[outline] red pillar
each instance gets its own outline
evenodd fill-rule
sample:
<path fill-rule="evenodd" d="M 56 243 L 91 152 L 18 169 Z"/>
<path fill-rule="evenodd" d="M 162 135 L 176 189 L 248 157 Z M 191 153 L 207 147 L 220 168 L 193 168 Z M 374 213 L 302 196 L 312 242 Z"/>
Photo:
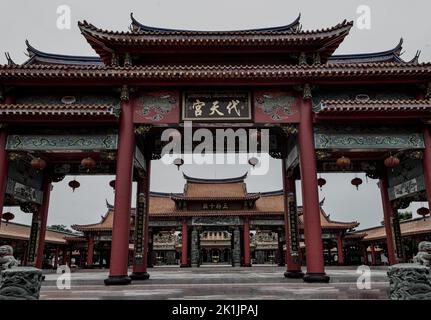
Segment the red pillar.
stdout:
<path fill-rule="evenodd" d="M 151 178 L 150 180 L 151 172 L 151 160 L 149 159 L 146 163 L 147 168 L 146 195 L 146 205 L 145 214 L 144 235 L 144 244 L 143 259 L 143 263 L 145 267 L 145 272 L 148 272 L 146 271 L 149 265 L 148 260 L 148 255 L 150 240 L 150 234 L 149 230 L 150 216 L 149 218 L 150 210 L 150 184 Z"/>
<path fill-rule="evenodd" d="M 385 173 L 379 181 L 379 186 L 381 194 L 383 211 L 384 219 L 384 223 L 386 234 L 386 238 L 388 254 L 388 260 L 390 266 L 397 263 L 395 252 L 395 246 L 392 227 L 392 206 L 390 202 L 388 192 L 388 187 L 387 176 Z"/>
<path fill-rule="evenodd" d="M 127 100 L 121 100 L 121 109 L 117 156 L 116 179 L 114 214 L 110 263 L 110 271 L 109 278 L 105 279 L 105 285 L 121 285 L 130 283 L 131 279 L 128 275 L 128 263 L 129 241 L 131 200 L 132 184 L 133 159 L 135 144 L 135 140 L 133 122 L 133 105 Z"/>
<path fill-rule="evenodd" d="M 423 157 L 423 167 L 425 184 L 427 196 L 428 204 L 428 206 L 431 210 L 431 133 L 429 128 L 425 127 L 423 131 L 424 140 L 425 144 L 424 156 Z"/>
<path fill-rule="evenodd" d="M 307 272 L 303 279 L 307 282 L 329 282 L 329 277 L 325 274 L 324 263 L 323 248 L 321 231 L 320 212 L 318 193 L 316 158 L 314 144 L 313 117 L 311 97 L 304 97 L 301 101 L 300 109 L 301 117 L 298 136 L 300 153 L 300 167 L 302 187 L 302 194 L 304 229 L 307 263 Z"/>
<path fill-rule="evenodd" d="M 94 236 L 90 234 L 87 240 L 87 255 L 86 266 L 87 268 L 91 268 L 93 264 L 94 250 Z"/>
<path fill-rule="evenodd" d="M 147 255 L 148 249 L 148 235 L 149 213 L 149 204 L 150 182 L 150 159 L 147 163 L 147 168 L 146 177 L 139 180 L 137 186 L 137 202 L 135 230 L 135 246 L 134 257 L 133 272 L 131 276 L 132 280 L 147 280 L 150 276 L 147 271 L 148 263 L 148 259 Z M 139 210 L 143 210 L 143 212 L 139 212 Z M 139 215 L 143 214 L 143 216 Z"/>
<path fill-rule="evenodd" d="M 57 269 L 58 265 L 59 255 L 59 250 L 60 250 L 58 246 L 56 248 L 54 262 L 54 269 Z"/>
<path fill-rule="evenodd" d="M 182 222 L 182 238 L 181 257 L 181 262 L 180 267 L 187 267 L 189 266 L 188 261 L 188 232 L 187 219 L 184 219 Z"/>
<path fill-rule="evenodd" d="M 7 180 L 8 172 L 8 161 L 6 149 L 7 135 L 6 131 L 0 126 L 0 227 L 1 225 L 1 221 L 3 210 L 5 196 Z"/>
<path fill-rule="evenodd" d="M 67 264 L 67 252 L 68 252 L 66 248 L 63 248 L 62 251 L 62 263 L 60 264 L 65 265 Z"/>
<path fill-rule="evenodd" d="M 364 265 L 368 265 L 369 263 L 368 258 L 367 245 L 365 245 L 363 249 L 363 259 Z"/>
<path fill-rule="evenodd" d="M 251 267 L 250 250 L 250 229 L 249 220 L 247 217 L 244 222 L 243 232 L 244 242 L 243 240 L 244 246 L 244 267 Z"/>
<path fill-rule="evenodd" d="M 375 247 L 373 243 L 370 245 L 371 251 L 371 265 L 373 266 L 377 265 L 377 263 L 375 251 Z"/>
<path fill-rule="evenodd" d="M 35 266 L 37 268 L 42 268 L 43 262 L 44 253 L 47 222 L 49 208 L 49 204 L 50 196 L 52 185 L 49 177 L 45 176 L 43 182 L 43 188 L 42 186 L 43 193 L 43 197 L 42 204 L 39 209 L 38 213 L 40 221 L 38 239 L 36 259 Z"/>
<path fill-rule="evenodd" d="M 339 233 L 337 235 L 337 242 L 338 260 L 338 264 L 340 265 L 344 265 L 345 261 L 344 257 L 343 242 L 342 235 L 343 234 Z"/>
<path fill-rule="evenodd" d="M 297 214 L 293 214 L 292 210 L 296 210 L 296 187 L 294 178 L 289 178 L 286 174 L 285 162 L 282 161 L 284 196 L 284 213 L 285 235 L 286 253 L 285 251 L 286 267 L 286 271 L 283 275 L 287 278 L 303 278 L 304 274 L 301 269 L 301 252 L 299 240 L 299 231 L 298 227 Z M 296 252 L 292 252 L 292 237 L 295 241 L 298 248 L 295 248 Z M 289 214 L 292 214 L 295 220 L 293 225 L 291 227 Z"/>

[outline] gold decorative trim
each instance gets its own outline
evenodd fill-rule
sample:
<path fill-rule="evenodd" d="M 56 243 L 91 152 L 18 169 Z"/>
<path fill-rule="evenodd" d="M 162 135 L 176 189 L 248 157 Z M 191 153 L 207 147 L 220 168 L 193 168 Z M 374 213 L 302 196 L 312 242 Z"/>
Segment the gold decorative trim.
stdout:
<path fill-rule="evenodd" d="M 307 83 L 308 84 L 304 84 L 303 91 L 303 99 L 306 100 L 310 99 L 312 98 L 312 94 L 310 85 Z"/>
<path fill-rule="evenodd" d="M 129 89 L 127 85 L 123 85 L 121 88 L 120 95 L 120 100 L 123 101 L 129 101 L 130 99 L 130 94 Z"/>
<path fill-rule="evenodd" d="M 140 135 L 144 135 L 148 133 L 152 127 L 152 125 L 139 125 L 141 126 L 137 126 L 134 131 L 136 133 L 134 134 Z"/>

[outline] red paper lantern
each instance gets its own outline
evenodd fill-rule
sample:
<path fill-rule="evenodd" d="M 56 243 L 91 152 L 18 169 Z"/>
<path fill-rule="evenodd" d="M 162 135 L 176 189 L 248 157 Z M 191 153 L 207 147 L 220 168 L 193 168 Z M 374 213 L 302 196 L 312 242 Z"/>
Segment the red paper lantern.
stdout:
<path fill-rule="evenodd" d="M 384 164 L 386 167 L 393 168 L 399 165 L 400 163 L 399 157 L 398 159 L 397 157 L 390 155 L 392 156 L 390 156 L 384 160 Z"/>
<path fill-rule="evenodd" d="M 355 186 L 358 191 L 359 184 L 360 186 L 363 182 L 361 178 L 355 177 L 355 178 L 351 180 L 351 184 Z"/>
<path fill-rule="evenodd" d="M 73 193 L 75 189 L 80 187 L 80 183 L 78 181 L 74 180 L 73 180 L 71 181 L 70 181 L 68 185 L 70 186 L 68 187 L 71 187 L 73 191 Z"/>
<path fill-rule="evenodd" d="M 33 168 L 39 170 L 43 170 L 46 166 L 46 161 L 38 157 L 31 160 L 31 163 L 30 163 Z"/>
<path fill-rule="evenodd" d="M 321 191 L 322 189 L 322 185 L 323 187 L 326 183 L 326 180 L 323 178 L 318 178 L 318 185 L 320 188 Z"/>
<path fill-rule="evenodd" d="M 343 156 L 339 158 L 336 161 L 336 165 L 344 170 L 345 169 L 351 164 L 351 160 L 347 157 Z"/>
<path fill-rule="evenodd" d="M 184 160 L 180 158 L 178 158 L 174 160 L 173 164 L 177 166 L 178 167 L 178 171 L 183 164 L 184 164 Z"/>
<path fill-rule="evenodd" d="M 111 188 L 115 189 L 115 180 L 111 180 L 109 183 L 110 187 L 113 187 Z"/>
<path fill-rule="evenodd" d="M 253 169 L 259 162 L 259 160 L 257 158 L 253 157 L 249 159 L 248 163 L 253 166 Z"/>
<path fill-rule="evenodd" d="M 15 216 L 13 213 L 9 212 L 5 212 L 2 216 L 2 219 L 6 221 L 6 225 L 10 220 L 13 220 Z"/>
<path fill-rule="evenodd" d="M 429 214 L 430 212 L 430 210 L 428 208 L 422 207 L 417 210 L 417 214 L 423 216 L 425 219 L 425 216 Z"/>
<path fill-rule="evenodd" d="M 96 161 L 90 157 L 85 157 L 87 158 L 82 159 L 81 164 L 81 166 L 87 169 L 87 171 L 88 171 L 96 166 Z"/>

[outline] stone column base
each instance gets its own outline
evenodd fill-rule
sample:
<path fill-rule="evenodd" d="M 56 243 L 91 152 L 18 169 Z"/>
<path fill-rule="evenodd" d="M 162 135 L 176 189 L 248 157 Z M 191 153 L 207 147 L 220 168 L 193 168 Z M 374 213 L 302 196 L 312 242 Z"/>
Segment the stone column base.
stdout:
<path fill-rule="evenodd" d="M 299 279 L 304 277 L 304 273 L 300 270 L 288 270 L 284 273 L 284 277 L 289 278 L 295 279 Z"/>
<path fill-rule="evenodd" d="M 429 267 L 413 263 L 403 263 L 401 264 L 396 264 L 389 267 L 388 274 L 390 285 L 389 298 L 392 300 L 431 300 L 431 272 Z"/>
<path fill-rule="evenodd" d="M 146 280 L 150 278 L 150 277 L 149 273 L 145 272 L 133 272 L 130 276 L 131 279 L 134 280 Z"/>
<path fill-rule="evenodd" d="M 0 300 L 38 300 L 39 298 L 41 285 L 43 280 L 42 271 L 43 270 L 31 267 L 15 267 L 1 271 Z"/>
<path fill-rule="evenodd" d="M 104 284 L 107 285 L 127 285 L 131 283 L 131 279 L 130 277 L 125 275 L 126 276 L 110 276 L 106 279 L 104 280 Z"/>
<path fill-rule="evenodd" d="M 327 273 L 309 273 L 307 272 L 304 276 L 303 278 L 304 282 L 317 283 L 328 283 L 330 279 L 330 277 L 325 274 Z"/>

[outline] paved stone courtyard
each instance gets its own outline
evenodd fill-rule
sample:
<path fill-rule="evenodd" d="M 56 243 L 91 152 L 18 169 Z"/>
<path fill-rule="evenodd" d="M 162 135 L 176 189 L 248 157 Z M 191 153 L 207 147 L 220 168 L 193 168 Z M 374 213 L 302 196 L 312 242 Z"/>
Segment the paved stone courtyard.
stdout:
<path fill-rule="evenodd" d="M 371 289 L 359 290 L 356 284 L 359 275 L 354 267 L 329 267 L 325 270 L 332 280 L 327 284 L 317 283 L 311 284 L 295 279 L 286 279 L 283 275 L 285 268 L 273 266 L 255 266 L 251 268 L 214 267 L 204 266 L 198 268 L 158 267 L 149 268 L 150 279 L 145 281 L 135 281 L 129 286 L 104 286 L 103 281 L 108 275 L 108 270 L 78 270 L 71 273 L 71 289 L 59 290 L 56 285 L 58 274 L 48 273 L 42 286 L 40 300 L 65 299 L 223 299 L 240 299 L 253 300 L 272 299 L 276 300 L 285 299 L 387 299 L 388 281 L 386 274 L 387 268 L 371 268 Z"/>

